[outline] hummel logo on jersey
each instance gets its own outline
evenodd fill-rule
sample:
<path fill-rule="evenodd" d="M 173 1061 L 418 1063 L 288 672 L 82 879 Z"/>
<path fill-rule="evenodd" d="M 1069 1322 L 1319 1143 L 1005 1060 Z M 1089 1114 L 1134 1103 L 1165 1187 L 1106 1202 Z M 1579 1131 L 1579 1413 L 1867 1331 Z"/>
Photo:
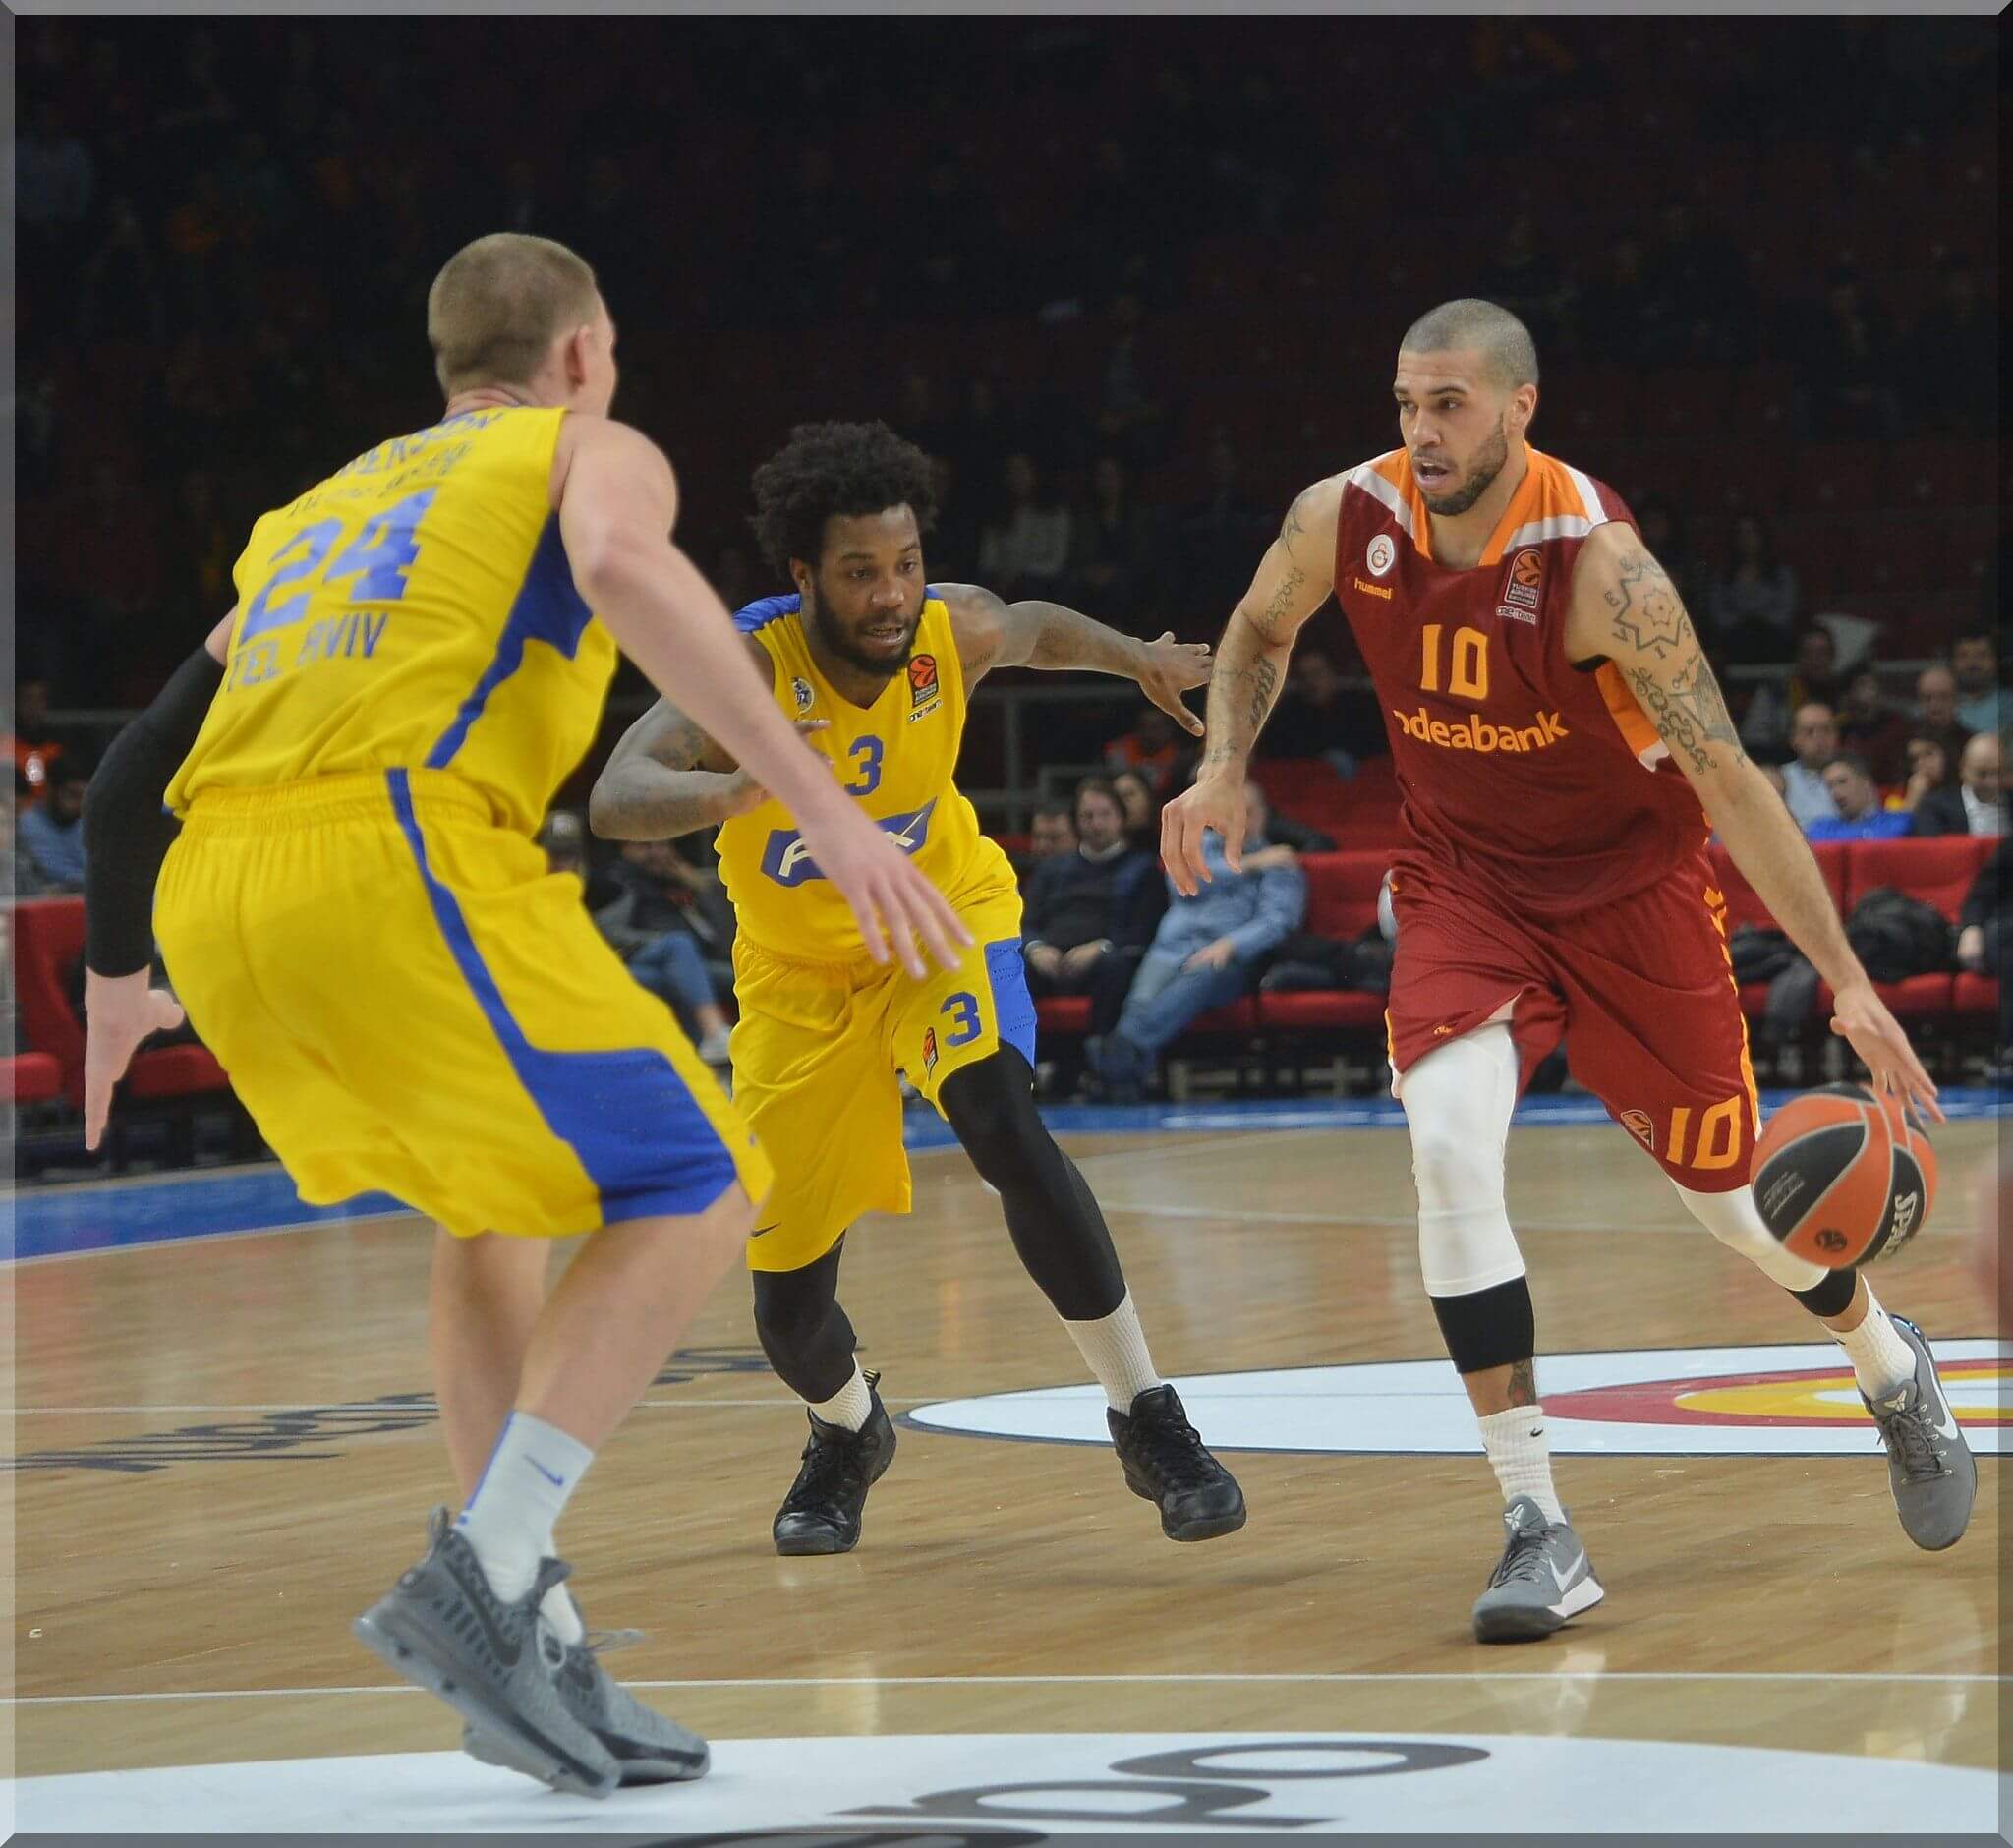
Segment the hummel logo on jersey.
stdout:
<path fill-rule="evenodd" d="M 773 831 L 763 854 L 762 868 L 765 875 L 784 887 L 794 887 L 824 877 L 797 831 Z M 925 843 L 937 798 L 917 810 L 881 818 L 876 824 L 893 837 L 896 845 L 912 855 Z"/>
<path fill-rule="evenodd" d="M 1474 751 L 1485 754 L 1501 752 L 1529 752 L 1544 749 L 1571 735 L 1557 712 L 1534 714 L 1535 724 L 1520 728 L 1497 725 L 1474 716 L 1454 723 L 1430 718 L 1423 707 L 1411 716 L 1394 709 L 1393 715 L 1408 737 L 1441 748 Z"/>

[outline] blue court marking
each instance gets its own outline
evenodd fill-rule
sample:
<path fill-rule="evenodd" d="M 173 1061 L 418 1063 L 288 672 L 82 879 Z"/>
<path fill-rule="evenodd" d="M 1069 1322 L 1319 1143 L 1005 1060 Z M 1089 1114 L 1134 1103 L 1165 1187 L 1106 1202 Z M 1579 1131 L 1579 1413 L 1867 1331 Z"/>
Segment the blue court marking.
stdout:
<path fill-rule="evenodd" d="M 385 1195 L 369 1195 L 333 1206 L 308 1206 L 279 1168 L 270 1165 L 119 1183 L 27 1188 L 12 1195 L 15 1257 L 24 1259 L 145 1246 L 193 1239 L 291 1228 L 375 1216 L 405 1210 Z M 1041 1113 L 1051 1129 L 1062 1134 L 1272 1130 L 1299 1128 L 1397 1128 L 1403 1126 L 1403 1110 L 1388 1098 L 1226 1101 L 1221 1103 L 1050 1106 Z M 1521 1126 L 1608 1125 L 1600 1105 L 1583 1096 L 1545 1096 L 1521 1103 L 1514 1121 Z M 1940 1100 L 1953 1123 L 2012 1116 L 2007 1095 L 1988 1089 L 1946 1090 Z M 905 1117 L 905 1145 L 914 1152 L 947 1147 L 955 1141 L 945 1123 L 928 1106 L 917 1104 Z M 1764 1092 L 1764 1104 L 1772 1110 L 1794 1092 Z"/>

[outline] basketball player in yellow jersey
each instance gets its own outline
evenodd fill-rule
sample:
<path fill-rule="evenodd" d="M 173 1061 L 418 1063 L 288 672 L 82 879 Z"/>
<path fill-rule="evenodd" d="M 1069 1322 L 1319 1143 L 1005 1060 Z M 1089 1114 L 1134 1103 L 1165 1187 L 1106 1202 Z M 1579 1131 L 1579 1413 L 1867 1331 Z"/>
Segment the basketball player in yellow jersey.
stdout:
<path fill-rule="evenodd" d="M 441 422 L 378 445 L 258 525 L 235 571 L 239 604 L 109 757 L 89 803 L 87 1131 L 93 1146 L 134 1045 L 175 1010 L 147 988 L 148 911 L 188 1012 L 309 1201 L 382 1188 L 435 1218 L 431 1341 L 443 1425 L 466 1504 L 453 1525 L 437 1511 L 427 1555 L 356 1626 L 392 1667 L 460 1709 L 472 1753 L 584 1795 L 704 1771 L 706 1744 L 626 1697 L 598 1665 L 554 1557 L 553 1526 L 589 1465 L 741 1245 L 772 1176 L 755 1140 L 663 1008 L 632 981 L 586 917 L 575 879 L 547 875 L 532 832 L 596 730 L 618 644 L 774 786 L 876 956 L 884 930 L 918 980 L 917 930 L 947 965 L 959 963 L 964 930 L 914 865 L 847 800 L 766 696 L 716 596 L 670 542 L 676 486 L 656 445 L 606 416 L 615 386 L 614 329 L 587 264 L 546 240 L 498 235 L 464 248 L 432 283 L 428 326 L 447 403 Z M 547 1299 L 548 1239 L 576 1235 L 587 1242 Z"/>
<path fill-rule="evenodd" d="M 1238 1485 L 1203 1447 L 1175 1391 L 1156 1374 L 1105 1222 L 1079 1171 L 1055 1145 L 1032 1102 L 1035 1016 L 1020 956 L 1020 900 L 1011 867 L 952 781 L 970 689 L 993 665 L 1092 669 L 1128 676 L 1192 732 L 1201 728 L 1179 696 L 1208 675 L 1206 648 L 1129 638 L 1053 603 L 1006 604 L 980 587 L 927 584 L 920 534 L 933 512 L 928 458 L 880 424 L 805 425 L 755 476 L 756 527 L 770 563 L 797 592 L 751 605 L 735 618 L 780 711 L 800 722 L 845 793 L 929 873 L 968 926 L 974 941 L 959 967 L 921 979 L 875 966 L 810 844 L 762 784 L 702 723 L 665 700 L 620 741 L 595 791 L 590 816 L 599 834 L 661 839 L 719 822 L 721 867 L 738 918 L 735 990 L 742 1016 L 730 1043 L 737 1098 L 779 1166 L 776 1187 L 748 1242 L 759 1336 L 778 1375 L 807 1403 L 811 1429 L 800 1472 L 774 1522 L 782 1554 L 845 1553 L 857 1543 L 865 1495 L 891 1460 L 896 1438 L 834 1292 L 844 1233 L 862 1213 L 910 1208 L 898 1070 L 944 1115 L 983 1178 L 1000 1193 L 1016 1249 L 1108 1394 L 1110 1427 L 1130 1488 L 1156 1503 L 1169 1537 L 1195 1541 L 1234 1531 L 1246 1518 Z"/>

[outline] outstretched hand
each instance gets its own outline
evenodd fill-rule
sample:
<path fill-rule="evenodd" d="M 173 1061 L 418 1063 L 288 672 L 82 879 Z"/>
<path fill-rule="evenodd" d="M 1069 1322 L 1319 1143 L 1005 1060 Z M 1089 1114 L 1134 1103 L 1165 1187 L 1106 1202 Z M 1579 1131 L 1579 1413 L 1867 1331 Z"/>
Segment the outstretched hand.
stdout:
<path fill-rule="evenodd" d="M 1180 643 L 1170 630 L 1154 641 L 1141 644 L 1141 662 L 1135 677 L 1146 697 L 1156 706 L 1176 719 L 1191 736 L 1204 735 L 1204 721 L 1186 706 L 1181 696 L 1186 691 L 1209 682 L 1213 664 L 1208 643 Z"/>

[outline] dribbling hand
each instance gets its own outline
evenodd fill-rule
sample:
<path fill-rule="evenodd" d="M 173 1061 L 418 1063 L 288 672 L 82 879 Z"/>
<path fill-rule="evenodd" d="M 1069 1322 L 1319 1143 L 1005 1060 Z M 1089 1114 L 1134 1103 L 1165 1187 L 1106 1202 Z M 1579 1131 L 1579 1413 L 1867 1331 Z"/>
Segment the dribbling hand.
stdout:
<path fill-rule="evenodd" d="M 86 983 L 87 1029 L 85 1068 L 86 1148 L 95 1151 L 103 1137 L 115 1087 L 125 1073 L 137 1049 L 150 1034 L 179 1027 L 185 1016 L 183 1008 L 165 991 L 151 988 L 149 971 L 143 969 L 126 976 L 107 978 L 87 969 Z"/>
<path fill-rule="evenodd" d="M 1212 829 L 1221 837 L 1231 871 L 1241 873 L 1246 815 L 1242 774 L 1229 776 L 1205 774 L 1162 810 L 1162 862 L 1180 895 L 1191 897 L 1212 878 L 1203 853 L 1203 834 Z"/>
<path fill-rule="evenodd" d="M 1898 1095 L 1920 1114 L 1939 1123 L 1947 1121 L 1937 1102 L 1937 1088 L 1917 1057 L 1904 1031 L 1869 981 L 1862 979 L 1835 993 L 1831 1032 L 1847 1039 L 1869 1072 L 1875 1093 Z"/>

